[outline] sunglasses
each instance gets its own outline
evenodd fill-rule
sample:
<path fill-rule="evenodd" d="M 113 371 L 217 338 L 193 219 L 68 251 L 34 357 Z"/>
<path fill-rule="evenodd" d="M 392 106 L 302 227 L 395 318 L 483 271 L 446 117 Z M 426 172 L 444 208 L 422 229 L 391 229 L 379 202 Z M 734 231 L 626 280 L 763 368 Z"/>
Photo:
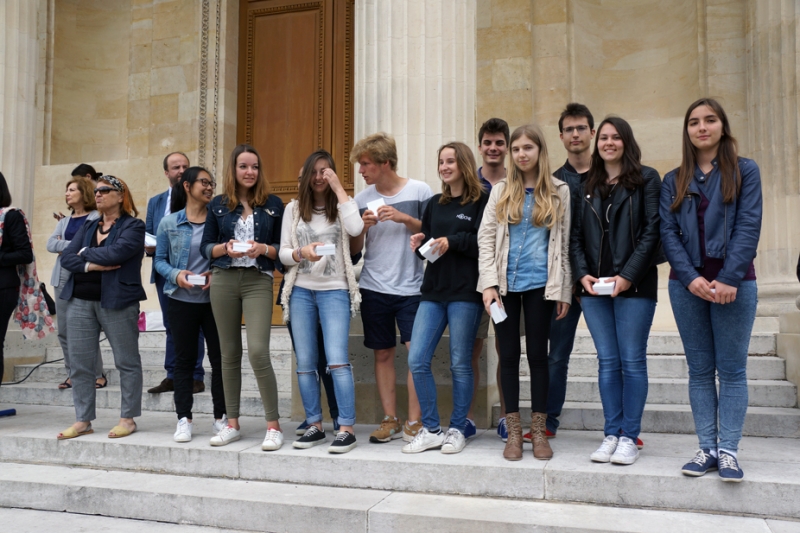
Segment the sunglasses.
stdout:
<path fill-rule="evenodd" d="M 100 187 L 94 189 L 94 193 L 96 196 L 99 192 L 99 194 L 104 195 L 108 194 L 108 193 L 117 190 L 111 187 Z"/>

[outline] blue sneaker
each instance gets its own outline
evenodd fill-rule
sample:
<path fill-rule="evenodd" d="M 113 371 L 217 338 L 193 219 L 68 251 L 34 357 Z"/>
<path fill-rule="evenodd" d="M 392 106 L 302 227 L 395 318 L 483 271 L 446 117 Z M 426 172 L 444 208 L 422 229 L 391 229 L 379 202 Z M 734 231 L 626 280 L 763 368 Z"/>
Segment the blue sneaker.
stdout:
<path fill-rule="evenodd" d="M 466 425 L 464 433 L 465 440 L 475 436 L 477 432 L 477 428 L 475 424 L 471 419 L 467 418 L 466 421 Z"/>
<path fill-rule="evenodd" d="M 507 442 L 508 437 L 508 433 L 506 423 L 506 418 L 502 417 L 499 421 L 497 429 L 497 435 L 501 438 L 503 442 Z"/>
<path fill-rule="evenodd" d="M 303 436 L 310 425 L 304 420 L 296 429 L 295 433 L 299 436 Z"/>
<path fill-rule="evenodd" d="M 720 451 L 719 456 L 718 469 L 720 478 L 725 482 L 732 482 L 737 483 L 742 481 L 743 477 L 743 473 L 738 464 L 737 458 L 724 451 Z"/>
<path fill-rule="evenodd" d="M 335 420 L 334 418 L 333 423 L 334 432 L 337 436 L 340 431 L 340 425 L 336 419 Z"/>
<path fill-rule="evenodd" d="M 709 471 L 717 470 L 718 466 L 718 460 L 710 454 L 710 449 L 702 449 L 697 451 L 695 457 L 689 462 L 684 465 L 681 471 L 684 475 L 696 477 L 702 476 Z"/>

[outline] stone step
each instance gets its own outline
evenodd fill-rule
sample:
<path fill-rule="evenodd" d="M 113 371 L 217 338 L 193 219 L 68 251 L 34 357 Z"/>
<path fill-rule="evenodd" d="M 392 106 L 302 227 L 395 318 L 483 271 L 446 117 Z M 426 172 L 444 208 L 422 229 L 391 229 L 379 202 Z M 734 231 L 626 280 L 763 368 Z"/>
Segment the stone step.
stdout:
<path fill-rule="evenodd" d="M 749 405 L 761 407 L 797 407 L 797 387 L 788 381 L 768 380 L 748 380 Z M 648 383 L 648 391 L 647 402 L 654 404 L 689 404 L 688 379 L 649 378 Z M 567 385 L 566 400 L 572 402 L 600 402 L 600 395 L 598 382 L 596 377 L 569 377 Z M 530 376 L 520 376 L 520 401 L 529 401 L 531 395 Z"/>
<path fill-rule="evenodd" d="M 672 533 L 676 531 L 701 531 L 708 533 L 799 533 L 800 525 L 796 522 L 759 518 L 657 510 L 633 509 L 549 502 L 523 502 L 498 499 L 399 493 L 392 493 L 375 503 L 372 494 L 343 489 L 350 497 L 355 492 L 365 504 L 363 509 L 349 510 L 359 518 L 347 524 L 347 532 L 381 533 L 393 531 L 413 532 L 433 529 L 419 526 L 434 523 L 436 533 L 545 530 L 550 533 L 572 533 L 578 530 L 595 533 Z M 27 509 L 0 509 L 0 520 L 7 524 L 14 524 L 14 533 L 38 533 L 42 531 L 71 531 L 101 533 L 136 533 L 144 529 L 149 533 L 209 533 L 223 527 L 227 533 L 245 533 L 244 529 L 231 530 L 226 527 L 230 521 L 257 528 L 247 531 L 277 531 L 275 517 L 266 513 L 279 506 L 257 501 L 247 507 L 245 515 L 229 518 L 228 510 L 220 508 L 231 499 L 215 494 L 208 498 L 183 486 L 172 488 L 167 486 L 174 476 L 137 475 L 135 481 L 148 483 L 145 489 L 133 490 L 116 486 L 106 489 L 116 471 L 90 476 L 84 469 L 38 466 L 35 473 L 61 476 L 78 473 L 81 479 L 65 483 L 63 488 L 50 483 L 41 483 L 17 471 L 0 479 L 0 484 L 23 488 L 22 496 L 28 496 L 33 488 L 44 485 L 46 493 L 55 495 L 59 500 L 42 505 L 37 499 L 37 507 L 48 507 L 51 511 L 38 511 Z M 327 530 L 338 524 L 339 514 L 330 512 L 330 507 L 301 506 L 282 498 L 278 505 L 294 511 L 306 511 L 293 520 L 287 511 L 279 513 L 281 531 L 307 533 L 313 523 L 320 523 Z M 180 501 L 187 509 L 171 512 L 146 489 L 159 489 L 168 488 L 164 495 L 170 501 Z M 145 499 L 127 507 L 119 500 L 131 493 Z M 232 488 L 237 494 L 245 491 L 235 480 L 212 484 Z M 87 508 L 98 514 L 123 512 L 128 518 L 85 515 Z M 91 500 L 80 502 L 74 493 L 85 491 Z M 216 523 L 217 527 L 186 525 L 200 521 Z M 266 484 L 253 484 L 255 490 L 264 495 Z M 220 517 L 213 519 L 207 506 L 219 511 Z M 150 513 L 146 512 L 145 504 L 160 504 Z M 153 518 L 162 520 L 172 519 L 175 523 L 153 522 Z M 107 489 L 111 501 L 100 498 Z M 210 487 L 201 478 L 201 489 Z M 132 473 L 121 478 L 129 482 Z M 300 489 L 290 493 L 297 496 Z M 333 522 L 323 523 L 327 517 Z M 63 507 L 69 512 L 58 512 Z"/>
<path fill-rule="evenodd" d="M 220 533 L 218 528 L 165 523 L 148 520 L 139 520 L 101 516 L 95 516 L 70 512 L 39 511 L 27 509 L 0 508 L 0 523 L 7 524 L 13 524 L 13 533 L 40 533 L 44 531 L 61 531 L 93 533 L 141 533 L 143 528 L 149 533 Z M 226 533 L 248 533 L 243 530 L 237 530 L 225 529 Z M 19 503 L 24 506 L 24 501 Z"/>
<path fill-rule="evenodd" d="M 685 355 L 655 355 L 647 357 L 648 377 L 655 378 L 688 379 L 688 368 Z M 785 359 L 775 356 L 750 356 L 747 361 L 747 375 L 749 380 L 786 380 Z M 569 377 L 598 377 L 598 364 L 596 355 L 579 354 L 573 353 L 570 358 L 569 365 Z M 527 359 L 522 358 L 521 365 L 527 376 L 528 372 Z"/>
<path fill-rule="evenodd" d="M 272 326 L 270 333 L 270 350 L 285 351 L 292 351 L 291 340 L 288 333 L 288 329 L 284 326 Z M 139 333 L 139 344 L 140 348 L 157 348 L 164 349 L 166 341 L 166 332 L 162 330 L 160 331 L 147 331 Z M 242 328 L 242 341 L 243 349 L 247 350 L 247 338 L 245 328 Z M 108 341 L 104 341 L 100 344 L 104 346 L 109 346 Z M 105 337 L 101 332 L 101 338 Z"/>
<path fill-rule="evenodd" d="M 19 416 L 4 420 L 0 443 L 0 507 L 24 501 L 27 507 L 245 529 L 272 527 L 267 531 L 296 531 L 303 519 L 308 531 L 324 513 L 327 525 L 343 518 L 349 519 L 347 531 L 364 530 L 364 512 L 398 492 L 420 497 L 415 506 L 429 513 L 460 496 L 466 508 L 497 497 L 497 506 L 469 517 L 502 523 L 505 519 L 504 504 L 584 502 L 611 506 L 800 519 L 800 459 L 796 453 L 797 441 L 745 437 L 741 442 L 739 455 L 746 481 L 737 487 L 722 483 L 714 472 L 700 479 L 681 476 L 680 468 L 694 453 L 697 439 L 692 435 L 641 435 L 646 444 L 637 463 L 628 467 L 592 463 L 588 457 L 602 439 L 601 431 L 563 431 L 551 442 L 556 455 L 549 461 L 534 461 L 527 443 L 523 460 L 512 464 L 502 459 L 503 444 L 492 431 L 481 431 L 459 455 L 443 455 L 436 450 L 412 455 L 401 454 L 402 439 L 383 444 L 368 444 L 368 434 L 375 426 L 355 426 L 359 447 L 344 456 L 328 454 L 324 445 L 307 450 L 293 449 L 289 421 L 283 421 L 287 441 L 281 450 L 267 453 L 260 450 L 264 420 L 242 417 L 243 440 L 218 449 L 209 446 L 210 417 L 197 417 L 194 441 L 180 445 L 171 440 L 176 418 L 170 413 L 152 413 L 138 419 L 138 431 L 126 439 L 109 440 L 104 433 L 119 419 L 116 410 L 99 410 L 94 434 L 67 441 L 58 441 L 53 437 L 74 419 L 68 408 L 19 405 Z M 242 522 L 269 510 L 277 521 Z M 485 531 L 467 523 L 436 531 Z M 592 522 L 575 522 L 569 531 L 591 530 Z M 525 520 L 538 521 L 537 508 L 528 506 Z M 569 518 L 570 513 L 544 513 L 541 516 Z M 604 508 L 583 506 L 589 513 L 602 513 Z M 631 524 L 621 521 L 614 531 L 625 531 Z M 458 507 L 445 511 L 455 518 Z M 405 510 L 414 517 L 415 505 Z M 698 530 L 674 527 L 671 531 Z M 400 531 L 386 527 L 375 531 Z M 299 522 L 287 522 L 291 514 Z M 629 531 L 647 531 L 638 527 Z"/>
<path fill-rule="evenodd" d="M 742 435 L 756 437 L 777 437 L 800 438 L 800 408 L 748 407 Z M 646 404 L 642 420 L 642 431 L 650 433 L 677 434 L 694 434 L 694 425 L 690 405 Z M 581 402 L 566 402 L 561 413 L 559 430 L 602 430 L 604 426 L 603 412 L 601 403 Z M 520 415 L 525 427 L 530 424 L 530 406 L 521 406 Z M 500 403 L 493 405 L 492 415 L 493 425 L 497 425 L 500 412 Z"/>
<path fill-rule="evenodd" d="M 53 383 L 24 383 L 19 385 L 5 386 L 0 387 L 0 404 L 10 403 L 17 404 L 63 406 L 73 406 L 71 390 L 58 390 Z M 172 392 L 157 394 L 148 394 L 146 391 L 149 386 L 144 389 L 142 401 L 142 412 L 158 411 L 175 413 L 175 409 Z M 257 391 L 243 391 L 240 400 L 240 413 L 244 416 L 252 416 L 263 417 L 263 408 L 260 396 Z M 96 408 L 120 409 L 120 390 L 119 386 L 110 385 L 105 388 L 96 390 Z M 210 391 L 208 387 L 205 392 L 194 395 L 193 413 L 213 413 L 213 406 Z M 287 416 L 291 413 L 291 393 L 279 392 L 279 411 Z"/>
<path fill-rule="evenodd" d="M 676 355 L 685 353 L 683 347 L 680 336 L 677 332 L 671 332 L 651 331 L 648 342 L 647 355 Z M 748 352 L 751 355 L 775 355 L 777 346 L 775 332 L 762 332 L 752 331 Z M 576 334 L 573 354 L 595 354 L 596 352 L 592 338 L 588 331 L 579 329 Z"/>
<path fill-rule="evenodd" d="M 61 383 L 67 378 L 66 370 L 60 362 L 41 366 L 32 373 L 25 383 L 50 383 L 54 385 Z M 149 388 L 159 384 L 166 376 L 165 370 L 161 367 L 146 367 L 142 368 L 145 388 Z M 291 388 L 292 384 L 290 371 L 275 369 L 276 378 L 279 392 L 291 394 Z M 257 383 L 253 371 L 249 368 L 242 368 L 242 391 L 258 391 Z M 109 382 L 109 386 L 119 386 L 119 373 L 115 367 L 105 367 L 105 374 Z M 17 381 L 25 377 L 36 365 L 15 365 L 14 381 Z M 206 389 L 210 391 L 211 383 L 211 369 L 207 368 L 204 380 Z"/>

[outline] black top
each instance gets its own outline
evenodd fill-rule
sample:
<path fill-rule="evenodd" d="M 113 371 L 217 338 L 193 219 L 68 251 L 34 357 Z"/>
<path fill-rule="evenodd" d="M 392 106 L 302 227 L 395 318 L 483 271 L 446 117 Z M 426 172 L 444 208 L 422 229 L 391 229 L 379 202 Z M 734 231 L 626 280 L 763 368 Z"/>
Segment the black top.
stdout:
<path fill-rule="evenodd" d="M 100 301 L 102 292 L 102 271 L 89 271 L 91 272 L 77 273 L 73 274 L 74 280 L 74 286 L 72 296 L 83 300 L 94 301 Z M 96 232 L 94 232 L 91 241 L 90 248 L 94 248 L 103 247 L 107 239 L 98 245 Z"/>
<path fill-rule="evenodd" d="M 2 244 L 0 244 L 0 289 L 13 288 L 20 286 L 20 279 L 16 265 L 32 263 L 33 259 L 32 247 L 28 235 L 23 216 L 16 210 L 8 211 L 5 217 L 2 238 Z"/>
<path fill-rule="evenodd" d="M 476 291 L 479 275 L 477 234 L 489 196 L 488 192 L 482 192 L 479 201 L 461 205 L 461 197 L 452 198 L 449 203 L 443 205 L 439 203 L 440 194 L 434 195 L 427 204 L 423 215 L 421 232 L 425 235 L 422 245 L 432 238 L 447 237 L 449 244 L 448 251 L 434 262 L 427 265 L 421 289 L 421 300 L 445 302 L 456 301 L 482 302 L 482 295 Z M 417 250 L 417 255 L 420 259 L 424 258 Z"/>

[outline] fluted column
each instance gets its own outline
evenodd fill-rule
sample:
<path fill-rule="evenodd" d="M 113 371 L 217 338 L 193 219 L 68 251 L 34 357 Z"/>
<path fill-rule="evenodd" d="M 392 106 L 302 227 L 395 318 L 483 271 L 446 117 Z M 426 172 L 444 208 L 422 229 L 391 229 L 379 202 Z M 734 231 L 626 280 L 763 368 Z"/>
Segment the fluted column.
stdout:
<path fill-rule="evenodd" d="M 756 267 L 759 280 L 759 315 L 770 316 L 793 309 L 798 290 L 795 269 L 800 249 L 800 172 L 798 161 L 800 156 L 798 128 L 800 124 L 798 100 L 798 57 L 796 46 L 799 6 L 794 0 L 748 0 L 747 27 L 747 96 L 750 154 L 761 167 L 764 198 L 764 217 Z"/>
<path fill-rule="evenodd" d="M 476 0 L 358 0 L 356 4 L 355 47 L 356 51 L 354 141 L 370 133 L 385 131 L 393 135 L 398 143 L 399 175 L 427 181 L 435 191 L 439 190 L 435 150 L 443 143 L 457 139 L 475 147 L 476 43 Z M 364 187 L 363 180 L 356 177 L 356 191 Z"/>
<path fill-rule="evenodd" d="M 3 0 L 0 4 L 0 169 L 8 182 L 14 205 L 30 212 L 33 196 L 36 143 L 36 77 L 38 68 L 39 48 L 37 29 L 37 11 L 39 2 L 27 0 Z"/>

